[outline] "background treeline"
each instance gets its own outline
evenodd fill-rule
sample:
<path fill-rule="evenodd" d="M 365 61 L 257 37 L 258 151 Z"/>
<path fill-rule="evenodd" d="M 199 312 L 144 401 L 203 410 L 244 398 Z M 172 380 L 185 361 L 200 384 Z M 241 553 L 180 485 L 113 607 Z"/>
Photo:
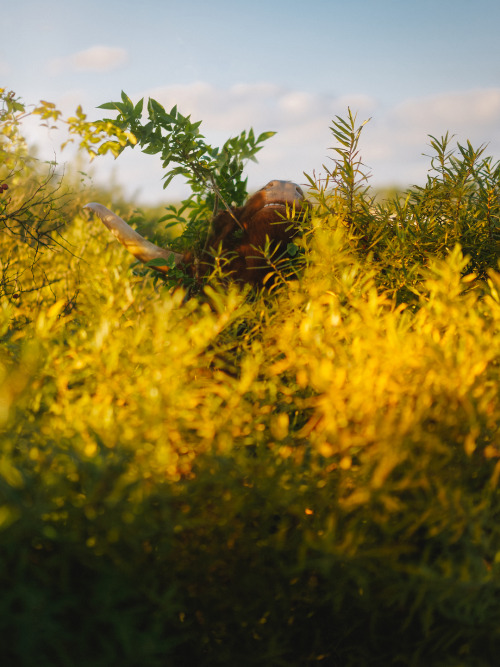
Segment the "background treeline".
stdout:
<path fill-rule="evenodd" d="M 137 267 L 99 224 L 88 220 L 80 205 L 97 196 L 57 177 L 57 168 L 31 159 L 15 121 L 25 110 L 17 99 L 4 95 L 0 129 L 0 184 L 0 288 L 0 656 L 2 664 L 47 667 L 287 665 L 495 665 L 500 651 L 500 380 L 499 165 L 467 143 L 452 150 L 450 138 L 430 138 L 434 153 L 427 182 L 379 202 L 369 191 L 358 151 L 361 129 L 350 112 L 331 126 L 338 147 L 324 182 L 310 181 L 311 218 L 301 234 L 293 257 L 269 258 L 273 287 L 256 293 L 216 276 L 200 287 L 165 285 L 147 269 Z M 130 218 L 134 206 L 121 201 L 122 213 Z M 111 192 L 99 194 L 105 205 L 114 201 Z"/>

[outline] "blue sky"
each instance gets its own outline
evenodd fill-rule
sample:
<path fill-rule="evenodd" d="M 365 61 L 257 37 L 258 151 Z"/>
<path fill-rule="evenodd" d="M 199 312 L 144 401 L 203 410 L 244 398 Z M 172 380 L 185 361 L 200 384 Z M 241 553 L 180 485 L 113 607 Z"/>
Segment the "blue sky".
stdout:
<path fill-rule="evenodd" d="M 448 130 L 462 141 L 470 139 L 473 144 L 489 143 L 488 152 L 500 159 L 500 3 L 496 0 L 343 0 L 317 0 L 311 3 L 277 0 L 152 1 L 108 0 L 19 0 L 1 8 L 2 36 L 0 43 L 0 86 L 15 90 L 28 104 L 48 99 L 70 114 L 80 103 L 91 118 L 100 116 L 96 105 L 119 98 L 122 88 L 133 99 L 151 96 L 203 122 L 201 131 L 216 144 L 252 125 L 257 132 L 275 129 L 278 133 L 259 154 L 259 163 L 248 168 L 250 186 L 256 188 L 271 178 L 288 178 L 303 183 L 303 171 L 321 173 L 332 143 L 329 125 L 334 115 L 344 115 L 349 105 L 361 120 L 373 118 L 365 129 L 360 151 L 371 169 L 373 185 L 419 183 L 424 181 L 429 161 L 421 155 L 427 151 L 428 134 L 440 135 Z M 96 180 L 105 180 L 112 175 L 142 202 L 176 198 L 183 192 L 181 183 L 173 183 L 165 193 L 162 189 L 160 162 L 135 150 L 124 153 L 116 162 L 107 158 L 94 163 Z M 60 136 L 29 124 L 29 136 L 49 158 L 55 153 L 62 164 L 72 154 L 59 152 Z"/>

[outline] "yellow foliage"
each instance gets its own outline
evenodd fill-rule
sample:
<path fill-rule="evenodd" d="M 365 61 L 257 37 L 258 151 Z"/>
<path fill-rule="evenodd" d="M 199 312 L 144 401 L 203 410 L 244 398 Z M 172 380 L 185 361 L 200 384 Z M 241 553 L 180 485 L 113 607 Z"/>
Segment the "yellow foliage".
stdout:
<path fill-rule="evenodd" d="M 130 260 L 103 230 L 76 216 L 64 237 L 74 253 L 42 254 L 39 266 L 54 282 L 38 291 L 21 293 L 15 303 L 2 302 L 0 328 L 3 338 L 0 384 L 0 481 L 10 490 L 0 508 L 0 530 L 6 531 L 24 521 L 22 503 L 12 493 L 43 496 L 39 519 L 43 540 L 56 540 L 61 531 L 73 534 L 82 548 L 96 555 L 123 553 L 122 541 L 153 557 L 166 529 L 175 546 L 175 563 L 192 563 L 191 535 L 210 545 L 207 530 L 221 531 L 224 554 L 210 566 L 214 568 L 247 539 L 248 526 L 276 520 L 254 543 L 271 540 L 278 550 L 297 534 L 293 568 L 303 566 L 311 552 L 355 568 L 362 557 L 378 564 L 384 552 L 396 571 L 414 568 L 404 561 L 413 539 L 464 540 L 475 520 L 497 497 L 479 501 L 478 487 L 495 495 L 500 474 L 498 428 L 500 419 L 498 274 L 492 272 L 486 284 L 460 277 L 464 259 L 458 251 L 429 267 L 417 305 L 397 307 L 375 284 L 373 269 L 364 267 L 346 250 L 341 232 L 318 233 L 308 250 L 310 261 L 300 279 L 269 294 L 252 295 L 236 286 L 208 286 L 200 299 L 190 299 L 182 289 L 170 290 L 130 268 Z M 491 523 L 485 538 L 478 518 L 478 536 L 470 544 L 499 543 Z M 434 566 L 451 578 L 459 566 L 447 559 Z"/>

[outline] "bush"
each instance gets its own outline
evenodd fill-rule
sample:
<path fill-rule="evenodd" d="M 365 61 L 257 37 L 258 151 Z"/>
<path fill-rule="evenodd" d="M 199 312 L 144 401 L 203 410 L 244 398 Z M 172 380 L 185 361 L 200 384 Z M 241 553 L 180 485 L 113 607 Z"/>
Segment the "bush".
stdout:
<path fill-rule="evenodd" d="M 0 88 L 0 243 L 2 251 L 0 262 L 0 296 L 19 297 L 20 292 L 27 289 L 36 289 L 52 281 L 39 267 L 42 254 L 60 246 L 63 241 L 58 233 L 71 209 L 61 176 L 56 173 L 56 163 L 42 164 L 30 154 L 21 130 L 22 119 L 31 113 L 14 93 Z"/>
<path fill-rule="evenodd" d="M 123 272 L 124 250 L 107 242 L 107 232 L 75 216 L 66 236 L 79 257 L 55 254 L 50 263 L 51 275 L 65 276 L 50 289 L 22 294 L 15 307 L 3 300 L 1 314 L 0 457 L 0 626 L 3 663 L 15 665 L 298 665 L 493 665 L 500 647 L 499 420 L 500 277 L 487 250 L 475 245 L 477 277 L 460 247 L 412 254 L 395 220 L 341 172 L 356 159 L 350 150 L 331 169 L 333 192 L 316 183 L 312 233 L 303 238 L 303 272 L 271 293 L 206 285 L 203 299 L 185 299 L 183 290 L 165 291 L 149 278 Z M 404 256 L 408 272 L 397 284 L 398 267 L 390 265 L 397 247 Z M 353 117 L 337 130 L 357 137 Z M 68 308 L 68 294 L 76 289 L 79 297 Z M 440 226 L 452 225 L 456 218 L 442 217 Z"/>

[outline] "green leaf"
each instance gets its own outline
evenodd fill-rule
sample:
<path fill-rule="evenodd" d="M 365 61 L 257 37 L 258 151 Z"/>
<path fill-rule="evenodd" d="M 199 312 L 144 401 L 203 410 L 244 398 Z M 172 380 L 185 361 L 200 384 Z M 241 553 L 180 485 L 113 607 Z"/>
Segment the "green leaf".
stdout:
<path fill-rule="evenodd" d="M 97 108 L 101 109 L 110 110 L 116 110 L 118 109 L 117 104 L 116 102 L 110 102 L 99 105 Z"/>
<path fill-rule="evenodd" d="M 142 115 L 144 100 L 144 98 L 143 98 L 135 105 L 134 109 L 134 113 L 138 118 Z"/>
<path fill-rule="evenodd" d="M 275 131 L 267 131 L 269 132 L 264 132 L 260 134 L 258 138 L 256 143 L 260 143 L 272 137 L 277 134 Z"/>
<path fill-rule="evenodd" d="M 121 97 L 123 102 L 125 106 L 125 108 L 129 108 L 133 110 L 134 106 L 130 98 L 126 95 L 124 91 L 121 91 Z"/>
<path fill-rule="evenodd" d="M 156 267 L 167 266 L 171 268 L 175 265 L 175 260 L 173 255 L 167 259 L 165 258 L 155 258 L 146 262 L 146 266 L 152 267 Z"/>

